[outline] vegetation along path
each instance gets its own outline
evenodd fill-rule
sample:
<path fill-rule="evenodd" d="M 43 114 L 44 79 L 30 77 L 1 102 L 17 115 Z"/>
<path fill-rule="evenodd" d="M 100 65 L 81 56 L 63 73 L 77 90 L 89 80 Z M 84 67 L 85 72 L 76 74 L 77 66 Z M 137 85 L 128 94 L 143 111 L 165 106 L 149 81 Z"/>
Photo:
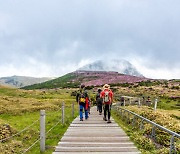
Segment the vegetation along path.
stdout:
<path fill-rule="evenodd" d="M 112 123 L 106 123 L 108 122 L 101 120 L 103 119 L 103 115 L 99 115 L 97 111 L 96 112 L 96 107 L 92 107 L 94 108 L 91 108 L 91 112 L 90 116 L 88 120 L 80 121 L 78 116 L 71 124 L 59 143 L 58 144 L 55 149 L 55 153 L 54 151 L 53 154 L 61 154 L 59 153 L 68 154 L 72 153 L 70 154 L 88 153 L 113 154 L 118 153 L 118 154 L 122 153 L 131 154 L 136 154 L 140 153 L 136 147 L 134 145 L 129 139 L 129 138 L 125 133 L 118 125 L 117 122 L 116 124 L 112 118 Z"/>

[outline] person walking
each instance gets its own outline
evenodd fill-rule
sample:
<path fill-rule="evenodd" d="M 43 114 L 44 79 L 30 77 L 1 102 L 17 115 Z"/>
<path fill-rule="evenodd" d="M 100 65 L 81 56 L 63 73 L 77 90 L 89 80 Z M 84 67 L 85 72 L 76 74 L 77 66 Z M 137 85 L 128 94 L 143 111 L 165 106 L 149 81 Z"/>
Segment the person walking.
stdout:
<path fill-rule="evenodd" d="M 124 106 L 124 97 L 121 97 L 120 102 L 121 102 L 121 106 Z"/>
<path fill-rule="evenodd" d="M 107 84 L 106 83 L 103 87 L 103 91 L 101 93 L 101 98 L 103 99 L 104 111 L 104 116 L 103 120 L 107 121 L 107 123 L 111 123 L 110 117 L 111 115 L 111 107 L 113 100 L 113 93 L 110 89 L 110 86 Z M 108 121 L 106 117 L 106 116 L 108 113 Z"/>
<path fill-rule="evenodd" d="M 87 91 L 85 91 L 85 85 L 81 85 L 80 88 L 80 89 L 76 96 L 76 100 L 79 104 L 79 111 L 80 117 L 80 121 L 83 121 L 83 110 L 85 114 L 85 119 L 88 119 L 89 115 L 88 117 L 88 107 L 87 109 L 88 105 L 87 105 L 89 102 L 88 103 L 89 99 Z"/>
<path fill-rule="evenodd" d="M 91 101 L 89 98 L 86 98 L 86 103 L 87 101 L 86 106 L 86 108 L 89 116 L 90 113 Z"/>
<path fill-rule="evenodd" d="M 96 97 L 97 110 L 99 111 L 99 115 L 103 114 L 102 113 L 102 105 L 103 101 L 101 97 L 101 91 L 103 90 L 99 89 L 98 90 Z"/>
<path fill-rule="evenodd" d="M 146 102 L 149 107 L 150 105 L 151 107 L 152 103 L 149 95 Z"/>

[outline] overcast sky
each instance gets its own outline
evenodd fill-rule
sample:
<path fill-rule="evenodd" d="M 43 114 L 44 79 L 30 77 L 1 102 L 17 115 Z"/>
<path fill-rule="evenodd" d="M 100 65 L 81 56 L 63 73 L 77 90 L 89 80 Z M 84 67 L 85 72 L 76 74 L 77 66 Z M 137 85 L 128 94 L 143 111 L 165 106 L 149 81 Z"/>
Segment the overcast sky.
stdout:
<path fill-rule="evenodd" d="M 0 0 L 0 77 L 16 75 L 40 77 L 49 76 L 60 76 L 64 74 L 75 70 L 83 65 L 94 61 L 98 59 L 126 59 L 135 66 L 140 73 L 147 77 L 169 79 L 176 78 L 180 79 L 180 0 Z"/>

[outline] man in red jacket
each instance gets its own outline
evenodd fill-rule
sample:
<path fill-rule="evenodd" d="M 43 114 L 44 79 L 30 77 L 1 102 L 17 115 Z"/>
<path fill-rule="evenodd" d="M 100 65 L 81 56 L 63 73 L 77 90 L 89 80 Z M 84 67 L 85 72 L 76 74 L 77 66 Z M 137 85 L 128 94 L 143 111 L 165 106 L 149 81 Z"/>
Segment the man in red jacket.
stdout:
<path fill-rule="evenodd" d="M 101 93 L 101 98 L 103 99 L 104 111 L 104 116 L 103 120 L 107 121 L 108 122 L 106 123 L 111 123 L 110 117 L 111 115 L 111 107 L 113 100 L 113 93 L 110 89 L 110 86 L 107 84 L 106 83 L 103 87 L 103 91 Z M 107 120 L 106 115 L 108 111 L 108 120 Z"/>

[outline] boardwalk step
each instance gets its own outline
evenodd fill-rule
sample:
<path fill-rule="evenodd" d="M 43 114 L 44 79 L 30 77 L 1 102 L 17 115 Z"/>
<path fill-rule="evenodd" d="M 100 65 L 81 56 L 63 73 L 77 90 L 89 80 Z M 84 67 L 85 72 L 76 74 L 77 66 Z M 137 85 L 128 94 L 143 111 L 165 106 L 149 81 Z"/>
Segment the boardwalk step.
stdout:
<path fill-rule="evenodd" d="M 55 151 L 60 152 L 82 152 L 80 151 L 85 152 L 109 152 L 107 151 L 114 152 L 135 152 L 137 151 L 136 147 L 57 147 Z"/>
<path fill-rule="evenodd" d="M 131 142 L 117 143 L 116 142 L 112 143 L 114 142 L 110 143 L 96 142 L 70 142 L 72 143 L 68 142 L 60 142 L 58 145 L 58 147 L 132 147 L 135 145 Z"/>
<path fill-rule="evenodd" d="M 120 127 L 118 125 L 114 123 L 115 124 L 105 124 L 107 123 L 103 124 L 88 124 L 82 123 L 80 124 L 71 124 L 70 127 Z"/>
<path fill-rule="evenodd" d="M 94 142 L 98 141 L 105 142 L 120 142 L 129 141 L 129 137 L 125 136 L 121 137 L 77 137 L 65 136 L 60 140 L 64 142 L 66 141 L 67 143 L 67 141 L 70 142 L 78 141 L 79 142 Z"/>
<path fill-rule="evenodd" d="M 104 136 L 104 132 L 98 132 L 84 131 L 80 131 L 74 132 L 71 131 L 67 132 L 63 135 L 65 136 L 69 137 L 67 136 L 76 137 L 85 137 L 83 136 L 90 137 L 103 137 Z M 110 137 L 122 137 L 127 135 L 123 132 L 117 131 L 113 132 L 111 132 L 107 135 Z"/>

